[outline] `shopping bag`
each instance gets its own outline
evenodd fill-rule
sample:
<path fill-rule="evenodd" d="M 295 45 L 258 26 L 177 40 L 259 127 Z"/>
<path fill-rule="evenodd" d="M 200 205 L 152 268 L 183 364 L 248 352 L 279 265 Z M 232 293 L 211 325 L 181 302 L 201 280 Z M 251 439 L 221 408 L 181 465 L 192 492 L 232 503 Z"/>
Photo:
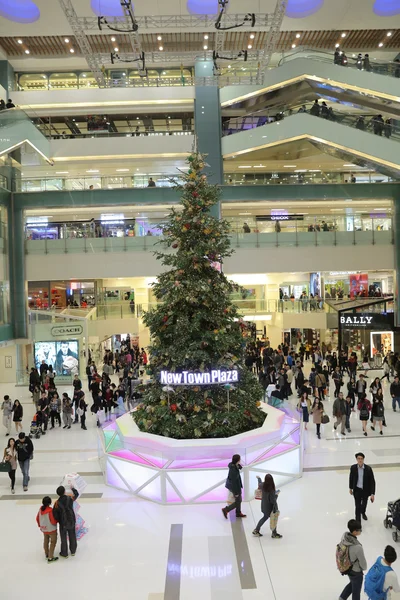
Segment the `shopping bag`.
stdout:
<path fill-rule="evenodd" d="M 79 474 L 75 473 L 69 473 L 71 474 L 66 474 L 61 482 L 61 485 L 64 486 L 67 491 L 75 488 L 79 492 L 80 496 L 86 488 L 87 484 L 85 480 Z"/>
<path fill-rule="evenodd" d="M 227 504 L 230 505 L 234 503 L 235 503 L 236 499 L 234 495 L 231 491 L 229 491 L 227 500 Z"/>
<path fill-rule="evenodd" d="M 257 500 L 261 500 L 262 498 L 262 489 L 258 488 L 257 488 L 254 493 L 254 498 Z"/>
<path fill-rule="evenodd" d="M 273 513 L 271 513 L 270 518 L 270 528 L 272 532 L 277 526 L 278 520 L 280 513 L 278 510 L 277 512 Z"/>
<path fill-rule="evenodd" d="M 328 415 L 324 414 L 322 417 L 322 421 L 321 419 L 322 424 L 328 424 L 330 421 L 330 419 Z"/>
<path fill-rule="evenodd" d="M 11 469 L 11 465 L 9 461 L 3 461 L 5 462 L 0 462 L 0 472 L 5 472 L 9 473 Z"/>

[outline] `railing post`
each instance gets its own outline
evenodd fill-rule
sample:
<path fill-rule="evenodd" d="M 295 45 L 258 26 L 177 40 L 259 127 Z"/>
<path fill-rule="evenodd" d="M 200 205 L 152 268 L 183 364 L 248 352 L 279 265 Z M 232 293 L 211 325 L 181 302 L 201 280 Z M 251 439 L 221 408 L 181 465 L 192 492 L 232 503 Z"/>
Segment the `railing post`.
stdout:
<path fill-rule="evenodd" d="M 375 237 L 374 224 L 374 220 L 375 219 L 371 218 L 372 226 L 372 244 L 375 245 Z"/>
<path fill-rule="evenodd" d="M 355 226 L 355 221 L 354 214 L 352 218 L 353 224 L 353 245 L 356 245 Z"/>
<path fill-rule="evenodd" d="M 87 249 L 87 239 L 85 234 L 84 237 L 84 251 L 86 254 L 88 250 Z"/>
<path fill-rule="evenodd" d="M 298 243 L 298 234 L 297 219 L 295 221 L 295 227 L 296 243 L 296 248 L 299 244 Z"/>
<path fill-rule="evenodd" d="M 68 253 L 67 242 L 67 235 L 65 235 L 64 238 L 64 253 Z"/>

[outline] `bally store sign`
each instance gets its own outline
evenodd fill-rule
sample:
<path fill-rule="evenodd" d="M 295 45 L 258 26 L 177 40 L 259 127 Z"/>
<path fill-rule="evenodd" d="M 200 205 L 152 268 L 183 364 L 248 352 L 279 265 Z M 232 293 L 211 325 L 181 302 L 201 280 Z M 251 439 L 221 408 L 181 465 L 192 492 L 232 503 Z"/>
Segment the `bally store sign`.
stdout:
<path fill-rule="evenodd" d="M 361 329 L 392 330 L 394 326 L 394 317 L 393 313 L 341 313 L 339 316 L 339 326 L 344 329 Z"/>

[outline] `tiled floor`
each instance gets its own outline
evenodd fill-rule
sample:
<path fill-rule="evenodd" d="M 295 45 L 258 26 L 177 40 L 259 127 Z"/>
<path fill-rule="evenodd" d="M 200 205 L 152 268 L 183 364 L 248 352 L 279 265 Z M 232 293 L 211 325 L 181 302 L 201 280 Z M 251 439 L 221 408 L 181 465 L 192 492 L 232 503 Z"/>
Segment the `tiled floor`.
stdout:
<path fill-rule="evenodd" d="M 282 540 L 271 540 L 268 523 L 264 527 L 264 537 L 256 540 L 251 533 L 260 516 L 260 504 L 256 500 L 242 507 L 249 517 L 240 523 L 223 520 L 219 505 L 172 507 L 163 507 L 131 497 L 104 485 L 97 457 L 97 430 L 94 419 L 88 418 L 88 432 L 75 425 L 71 430 L 55 429 L 35 442 L 35 457 L 31 467 L 31 484 L 28 493 L 22 492 L 20 472 L 17 472 L 17 495 L 10 497 L 7 474 L 0 474 L 1 547 L 0 556 L 1 598 L 16 600 L 27 594 L 31 600 L 42 600 L 48 593 L 57 596 L 57 600 L 127 598 L 140 600 L 337 600 L 344 583 L 335 566 L 335 546 L 353 513 L 353 501 L 348 492 L 348 465 L 354 462 L 354 453 L 360 449 L 365 452 L 367 462 L 374 465 L 377 482 L 376 502 L 368 510 L 369 517 L 361 538 L 370 565 L 391 540 L 391 532 L 383 527 L 387 501 L 400 496 L 400 413 L 392 413 L 385 384 L 388 426 L 384 436 L 359 437 L 361 426 L 355 414 L 352 418 L 352 434 L 343 439 L 330 425 L 325 427 L 322 440 L 317 440 L 312 422 L 306 435 L 305 468 L 318 470 L 305 472 L 303 478 L 282 488 L 279 503 L 281 514 L 279 529 L 284 536 Z M 73 471 L 86 473 L 88 495 L 81 499 L 81 513 L 90 530 L 80 543 L 76 557 L 49 565 L 43 560 L 42 541 L 35 519 L 42 495 L 53 495 L 64 473 Z M 26 388 L 0 385 L 0 394 L 22 399 L 26 417 L 23 422 L 26 430 L 33 410 Z M 0 429 L 0 438 L 5 446 L 4 430 Z M 333 400 L 325 404 L 329 415 Z"/>

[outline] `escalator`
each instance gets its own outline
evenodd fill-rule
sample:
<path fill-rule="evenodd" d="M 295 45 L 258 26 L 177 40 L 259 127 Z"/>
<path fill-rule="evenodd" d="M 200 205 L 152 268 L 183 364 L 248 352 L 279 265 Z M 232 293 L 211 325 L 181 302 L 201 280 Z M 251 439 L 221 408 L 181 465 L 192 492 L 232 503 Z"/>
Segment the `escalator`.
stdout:
<path fill-rule="evenodd" d="M 8 154 L 20 148 L 24 151 L 27 146 L 34 150 L 38 155 L 46 161 L 51 164 L 50 142 L 36 126 L 24 111 L 16 108 L 0 111 L 0 155 Z"/>
<path fill-rule="evenodd" d="M 267 71 L 266 82 L 264 86 L 229 86 L 222 88 L 220 93 L 223 116 L 237 115 L 268 108 L 281 109 L 291 104 L 311 101 L 318 97 L 324 100 L 350 105 L 354 107 L 384 113 L 393 118 L 400 118 L 400 62 L 384 63 L 371 61 L 371 71 L 360 70 L 349 61 L 348 66 L 333 65 L 333 57 L 324 53 L 302 51 L 285 57 L 278 67 Z"/>
<path fill-rule="evenodd" d="M 276 153 L 277 147 L 290 144 L 295 145 L 307 143 L 320 152 L 328 153 L 353 164 L 374 169 L 391 177 L 396 178 L 400 177 L 400 128 L 391 125 L 390 138 L 385 137 L 384 127 L 378 131 L 373 122 L 372 129 L 363 130 L 356 128 L 358 116 L 349 114 L 341 114 L 341 119 L 333 121 L 304 113 L 297 113 L 275 122 L 259 127 L 255 127 L 226 136 L 222 140 L 222 152 L 224 160 L 245 156 L 249 160 L 262 160 L 267 158 L 269 149 Z"/>

